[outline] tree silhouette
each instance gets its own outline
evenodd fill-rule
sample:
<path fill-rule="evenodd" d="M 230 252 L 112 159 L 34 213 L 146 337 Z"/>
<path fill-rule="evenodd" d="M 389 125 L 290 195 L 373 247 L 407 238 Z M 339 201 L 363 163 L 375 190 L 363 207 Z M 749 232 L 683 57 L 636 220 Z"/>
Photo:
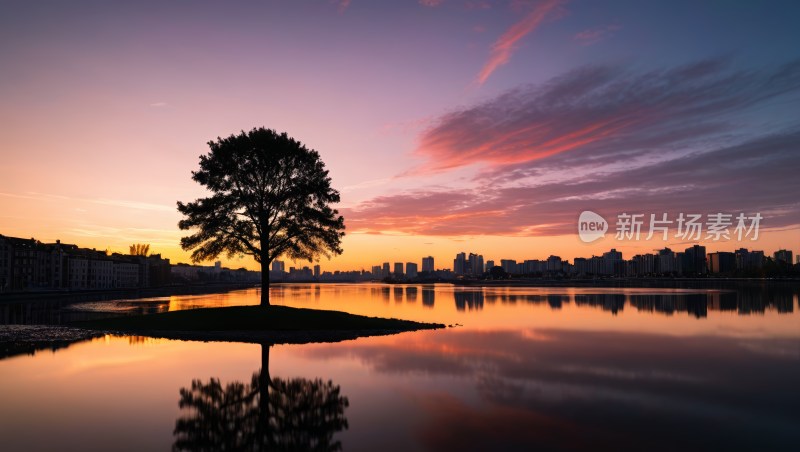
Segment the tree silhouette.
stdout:
<path fill-rule="evenodd" d="M 340 247 L 345 221 L 329 204 L 340 202 L 339 192 L 331 188 L 331 180 L 318 153 L 283 133 L 279 134 L 270 129 L 259 128 L 207 143 L 212 151 L 200 158 L 200 170 L 192 173 L 192 178 L 212 192 L 212 196 L 184 204 L 178 201 L 178 211 L 185 216 L 178 225 L 181 230 L 197 229 L 193 235 L 180 239 L 183 250 L 193 250 L 191 257 L 196 262 L 215 258 L 224 252 L 230 258 L 239 255 L 251 255 L 262 267 L 262 305 L 269 305 L 269 264 L 280 256 L 295 260 L 317 261 L 321 255 L 327 257 L 343 253 Z"/>
<path fill-rule="evenodd" d="M 349 404 L 347 397 L 340 396 L 340 387 L 320 380 L 270 378 L 268 367 L 269 359 L 269 345 L 262 345 L 262 369 L 254 373 L 249 384 L 236 381 L 223 387 L 218 379 L 210 379 L 207 385 L 195 379 L 190 388 L 181 388 L 179 407 L 191 414 L 177 418 L 174 433 L 176 438 L 172 451 L 258 451 L 265 450 L 276 451 L 291 450 L 336 451 L 341 450 L 341 443 L 333 440 L 333 434 L 349 427 L 343 411 Z"/>
<path fill-rule="evenodd" d="M 140 256 L 148 256 L 149 252 L 150 244 L 134 244 L 129 246 L 129 251 L 131 255 Z"/>

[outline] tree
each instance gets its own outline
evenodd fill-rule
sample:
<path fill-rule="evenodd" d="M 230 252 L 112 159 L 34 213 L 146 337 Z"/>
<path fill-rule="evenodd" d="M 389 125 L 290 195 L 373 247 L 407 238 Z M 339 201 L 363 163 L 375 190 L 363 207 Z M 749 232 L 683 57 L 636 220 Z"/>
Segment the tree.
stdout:
<path fill-rule="evenodd" d="M 137 256 L 148 256 L 149 252 L 150 244 L 135 244 L 129 246 L 130 254 Z"/>
<path fill-rule="evenodd" d="M 508 275 L 502 267 L 498 266 L 494 266 L 489 270 L 489 274 L 495 279 L 504 279 L 508 278 Z"/>
<path fill-rule="evenodd" d="M 210 153 L 200 157 L 200 170 L 192 173 L 192 179 L 207 188 L 213 195 L 185 204 L 178 202 L 178 211 L 185 216 L 178 225 L 181 230 L 197 229 L 194 234 L 180 239 L 183 250 L 193 250 L 191 257 L 194 262 L 213 259 L 224 253 L 230 258 L 239 255 L 250 255 L 261 265 L 262 275 L 261 306 L 269 306 L 269 264 L 281 255 L 292 260 L 318 261 L 320 256 L 330 257 L 342 253 L 341 240 L 344 235 L 344 218 L 328 205 L 340 201 L 339 192 L 331 188 L 331 180 L 318 153 L 283 133 L 279 134 L 270 129 L 258 128 L 209 143 Z"/>

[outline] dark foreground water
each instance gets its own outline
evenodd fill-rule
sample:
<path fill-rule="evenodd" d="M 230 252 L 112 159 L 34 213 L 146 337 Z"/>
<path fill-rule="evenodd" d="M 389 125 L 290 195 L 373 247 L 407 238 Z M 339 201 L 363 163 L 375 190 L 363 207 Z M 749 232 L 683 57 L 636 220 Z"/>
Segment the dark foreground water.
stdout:
<path fill-rule="evenodd" d="M 797 450 L 800 421 L 800 319 L 796 286 L 767 286 L 734 291 L 619 289 L 460 289 L 447 286 L 320 285 L 309 284 L 272 287 L 273 303 L 450 324 L 453 328 L 327 344 L 261 346 L 252 344 L 185 342 L 133 337 L 107 337 L 23 353 L 0 360 L 0 451 L 59 450 L 368 450 Z M 36 323 L 36 319 L 80 318 L 86 313 L 154 312 L 208 306 L 256 304 L 258 290 L 215 295 L 178 297 L 61 307 L 36 317 L 20 307 L 12 323 Z"/>

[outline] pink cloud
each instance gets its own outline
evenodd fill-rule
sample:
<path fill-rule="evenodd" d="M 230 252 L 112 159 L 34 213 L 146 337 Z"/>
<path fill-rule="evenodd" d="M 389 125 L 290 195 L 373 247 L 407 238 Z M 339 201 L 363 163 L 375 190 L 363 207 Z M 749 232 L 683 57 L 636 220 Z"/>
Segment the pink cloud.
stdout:
<path fill-rule="evenodd" d="M 714 126 L 725 124 L 717 120 L 738 108 L 747 109 L 754 104 L 777 96 L 772 91 L 756 90 L 755 86 L 777 86 L 766 78 L 769 71 L 742 73 L 728 71 L 726 61 L 708 60 L 671 69 L 639 73 L 619 67 L 586 67 L 573 70 L 540 85 L 524 85 L 475 106 L 459 108 L 431 121 L 429 127 L 416 139 L 417 147 L 410 155 L 427 160 L 412 172 L 418 174 L 436 174 L 479 163 L 485 166 L 493 166 L 533 161 L 564 152 L 583 151 L 627 140 L 631 142 L 660 134 L 679 136 L 702 125 L 714 130 Z"/>
<path fill-rule="evenodd" d="M 467 10 L 484 9 L 489 9 L 491 8 L 489 4 L 483 1 L 475 2 L 469 2 L 469 1 L 465 3 L 465 9 Z"/>
<path fill-rule="evenodd" d="M 419 0 L 419 4 L 430 7 L 434 7 L 439 6 L 445 2 L 445 0 Z"/>
<path fill-rule="evenodd" d="M 477 32 L 482 33 L 488 30 L 487 29 L 485 26 L 476 26 L 472 29 Z"/>
<path fill-rule="evenodd" d="M 574 70 L 539 86 L 522 87 L 470 108 L 459 109 L 437 119 L 420 137 L 415 155 L 428 159 L 410 175 L 436 174 L 477 163 L 484 164 L 468 188 L 431 187 L 374 198 L 343 210 L 348 226 L 361 233 L 394 233 L 453 237 L 474 235 L 547 236 L 571 233 L 577 212 L 587 210 L 616 214 L 627 210 L 647 208 L 649 213 L 664 212 L 674 216 L 679 212 L 770 212 L 769 227 L 788 227 L 800 224 L 800 205 L 795 194 L 800 190 L 800 154 L 792 151 L 800 146 L 800 134 L 796 121 L 780 133 L 742 126 L 747 115 L 759 114 L 767 103 L 800 93 L 800 60 L 772 69 L 733 72 L 726 60 L 708 60 L 667 69 L 639 73 L 611 67 L 587 67 Z"/>
<path fill-rule="evenodd" d="M 338 6 L 338 13 L 342 13 L 351 3 L 351 0 L 331 0 L 330 3 Z"/>
<path fill-rule="evenodd" d="M 576 215 L 583 210 L 599 211 L 608 221 L 620 213 L 667 213 L 672 220 L 681 212 L 706 214 L 719 212 L 730 213 L 766 213 L 762 228 L 794 227 L 800 223 L 800 206 L 795 195 L 800 189 L 800 181 L 795 175 L 800 166 L 800 155 L 789 151 L 800 145 L 800 132 L 763 137 L 737 145 L 720 147 L 715 150 L 657 163 L 610 172 L 600 170 L 585 172 L 580 163 L 568 162 L 578 170 L 575 177 L 548 183 L 531 182 L 508 185 L 501 180 L 476 181 L 474 189 L 424 188 L 392 195 L 380 196 L 340 210 L 347 220 L 348 227 L 361 233 L 379 233 L 386 231 L 402 234 L 446 237 L 487 236 L 547 237 L 574 233 Z M 544 161 L 538 167 L 545 172 L 564 163 Z M 681 240 L 672 238 L 665 245 L 680 245 Z M 726 166 L 724 172 L 718 169 L 723 160 Z M 517 171 L 513 166 L 506 171 Z"/>
<path fill-rule="evenodd" d="M 491 74 L 496 69 L 500 66 L 507 64 L 510 60 L 514 52 L 519 48 L 518 41 L 534 30 L 545 20 L 549 17 L 557 18 L 561 17 L 562 13 L 558 7 L 560 0 L 547 0 L 538 4 L 533 11 L 528 14 L 522 21 L 514 25 L 506 32 L 498 38 L 491 50 L 489 60 L 486 62 L 473 83 L 473 85 L 481 85 Z"/>

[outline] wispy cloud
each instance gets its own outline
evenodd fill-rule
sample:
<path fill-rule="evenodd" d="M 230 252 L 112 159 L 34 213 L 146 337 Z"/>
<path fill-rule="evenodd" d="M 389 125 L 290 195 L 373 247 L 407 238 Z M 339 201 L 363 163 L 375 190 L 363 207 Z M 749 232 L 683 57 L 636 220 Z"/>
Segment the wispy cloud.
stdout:
<path fill-rule="evenodd" d="M 0 192 L 0 196 L 4 196 L 31 199 L 48 202 L 58 202 L 58 200 L 53 198 L 83 202 L 117 206 L 140 210 L 175 211 L 174 207 L 135 201 L 121 200 L 114 200 L 102 198 L 98 199 L 93 199 L 71 198 L 63 196 L 44 194 L 36 194 L 39 196 L 30 196 L 8 193 Z"/>
<path fill-rule="evenodd" d="M 707 214 L 719 212 L 735 214 L 760 212 L 765 218 L 761 228 L 778 230 L 800 224 L 800 203 L 796 196 L 800 189 L 800 154 L 793 151 L 800 146 L 800 130 L 765 136 L 738 145 L 722 146 L 707 152 L 687 154 L 683 157 L 635 168 L 622 168 L 617 171 L 595 171 L 551 183 L 531 182 L 501 185 L 490 179 L 470 190 L 424 188 L 394 195 L 380 196 L 339 211 L 365 234 L 383 231 L 429 236 L 498 235 L 506 236 L 548 236 L 574 233 L 575 215 L 584 210 L 591 210 L 612 217 L 619 213 L 668 213 L 673 220 L 680 212 Z"/>
<path fill-rule="evenodd" d="M 462 109 L 441 117 L 422 135 L 417 155 L 429 159 L 415 174 L 446 171 L 477 163 L 484 164 L 468 188 L 428 187 L 374 198 L 340 210 L 359 232 L 447 236 L 492 235 L 519 236 L 546 236 L 572 233 L 577 213 L 587 209 L 609 215 L 646 208 L 648 213 L 668 213 L 673 219 L 679 212 L 710 213 L 761 213 L 767 218 L 761 227 L 779 230 L 800 225 L 800 177 L 800 120 L 786 115 L 786 107 L 800 101 L 800 59 L 778 67 L 740 71 L 731 70 L 729 58 L 707 60 L 667 69 L 639 72 L 622 67 L 589 67 L 577 69 L 540 86 L 522 87 L 474 107 Z"/>
<path fill-rule="evenodd" d="M 163 107 L 167 106 L 167 103 L 163 102 L 158 102 L 160 103 L 154 103 L 150 104 L 150 106 L 157 107 Z"/>
<path fill-rule="evenodd" d="M 522 21 L 512 26 L 509 30 L 499 37 L 493 46 L 488 60 L 484 65 L 471 86 L 479 86 L 484 83 L 489 76 L 500 66 L 507 64 L 510 60 L 513 54 L 519 47 L 518 41 L 534 30 L 544 21 L 549 17 L 554 19 L 562 16 L 562 12 L 558 5 L 561 0 L 545 0 L 537 4 L 537 5 Z"/>
<path fill-rule="evenodd" d="M 800 94 L 800 60 L 779 67 L 756 70 L 731 70 L 729 58 L 705 60 L 672 68 L 641 72 L 622 66 L 589 66 L 576 69 L 540 85 L 524 85 L 475 106 L 457 109 L 432 121 L 431 126 L 417 138 L 418 147 L 411 155 L 426 159 L 426 163 L 415 169 L 417 174 L 430 174 L 448 171 L 474 164 L 501 165 L 533 161 L 563 153 L 575 159 L 579 153 L 584 162 L 596 163 L 598 159 L 630 160 L 632 155 L 648 155 L 653 158 L 661 157 L 666 150 L 693 143 L 697 146 L 726 134 L 732 138 L 748 133 L 738 122 L 774 100 L 785 101 Z"/>
<path fill-rule="evenodd" d="M 351 4 L 351 0 L 331 0 L 330 3 L 336 5 L 338 13 L 343 13 L 347 7 Z"/>
<path fill-rule="evenodd" d="M 346 192 L 358 189 L 371 187 L 381 185 L 390 182 L 393 178 L 387 178 L 383 179 L 367 181 L 351 186 L 347 186 L 342 189 L 342 192 Z"/>
<path fill-rule="evenodd" d="M 584 45 L 589 45 L 614 35 L 610 32 L 612 31 L 621 29 L 621 26 L 612 25 L 610 26 L 586 30 L 577 34 L 573 38 L 574 40 L 579 41 Z"/>
<path fill-rule="evenodd" d="M 111 205 L 130 208 L 138 210 L 147 210 L 170 211 L 174 211 L 175 207 L 166 206 L 162 205 L 138 202 L 134 201 L 116 200 L 104 199 L 102 198 L 97 200 L 83 200 L 86 201 L 101 204 Z"/>

